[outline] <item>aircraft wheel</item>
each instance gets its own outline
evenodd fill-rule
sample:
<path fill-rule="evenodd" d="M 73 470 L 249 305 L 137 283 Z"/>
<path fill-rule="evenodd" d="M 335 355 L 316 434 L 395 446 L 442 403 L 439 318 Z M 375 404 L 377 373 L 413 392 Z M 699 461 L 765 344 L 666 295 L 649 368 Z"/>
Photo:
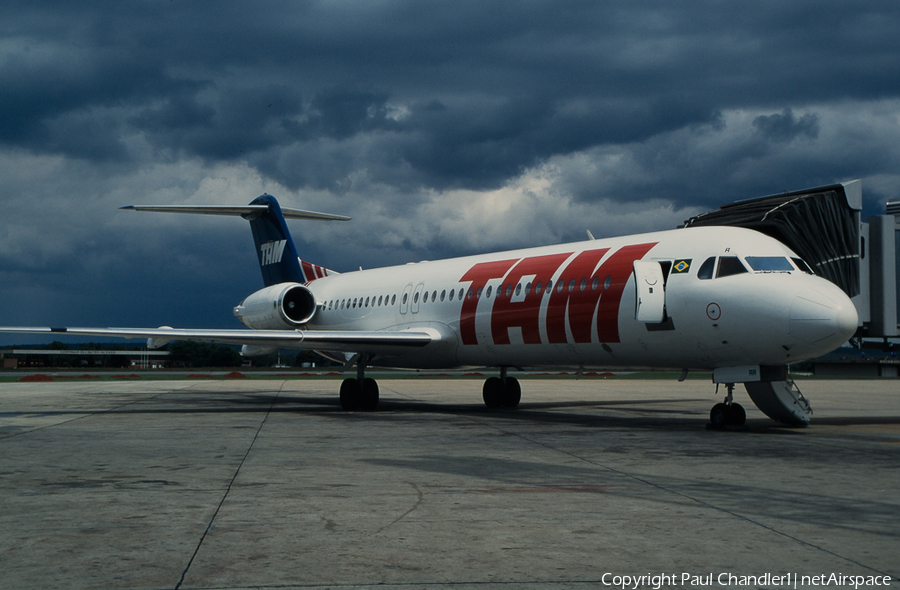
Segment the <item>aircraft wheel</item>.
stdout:
<path fill-rule="evenodd" d="M 727 422 L 728 414 L 728 407 L 723 403 L 716 403 L 710 411 L 710 426 L 714 429 L 723 429 L 728 421 Z"/>
<path fill-rule="evenodd" d="M 502 396 L 502 407 L 513 408 L 517 407 L 521 399 L 521 388 L 517 379 L 509 377 L 506 380 L 506 388 Z"/>
<path fill-rule="evenodd" d="M 727 423 L 730 425 L 735 425 L 739 426 L 745 424 L 746 418 L 746 413 L 743 407 L 737 403 L 733 403 L 728 407 L 727 418 L 728 418 Z"/>
<path fill-rule="evenodd" d="M 362 407 L 363 401 L 363 391 L 358 380 L 353 378 L 347 378 L 342 382 L 340 390 L 340 404 L 342 408 L 347 411 L 357 411 Z"/>
<path fill-rule="evenodd" d="M 361 409 L 364 411 L 373 411 L 377 408 L 379 400 L 379 389 L 376 381 L 371 378 L 364 378 L 361 396 Z"/>
<path fill-rule="evenodd" d="M 486 379 L 483 386 L 483 398 L 485 405 L 489 408 L 500 408 L 503 404 L 503 393 L 502 382 L 499 377 L 491 377 Z"/>

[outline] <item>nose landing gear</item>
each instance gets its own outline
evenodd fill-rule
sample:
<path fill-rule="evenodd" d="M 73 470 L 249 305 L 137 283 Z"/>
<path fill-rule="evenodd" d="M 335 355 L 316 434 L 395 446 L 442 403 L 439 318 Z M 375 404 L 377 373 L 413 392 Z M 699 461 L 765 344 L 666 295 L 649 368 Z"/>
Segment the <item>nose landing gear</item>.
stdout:
<path fill-rule="evenodd" d="M 729 425 L 738 426 L 743 425 L 746 420 L 746 413 L 744 409 L 740 404 L 733 401 L 733 395 L 734 383 L 726 383 L 727 393 L 724 403 L 718 403 L 714 405 L 710 412 L 710 422 L 707 428 L 719 430 Z"/>

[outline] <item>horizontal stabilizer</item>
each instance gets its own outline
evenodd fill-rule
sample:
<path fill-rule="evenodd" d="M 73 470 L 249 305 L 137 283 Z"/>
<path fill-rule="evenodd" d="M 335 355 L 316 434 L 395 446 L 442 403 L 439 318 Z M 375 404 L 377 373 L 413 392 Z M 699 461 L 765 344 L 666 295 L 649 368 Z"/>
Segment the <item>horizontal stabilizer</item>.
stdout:
<path fill-rule="evenodd" d="M 249 219 L 265 213 L 268 209 L 268 205 L 247 205 L 241 206 L 219 205 L 169 205 L 159 206 L 131 205 L 120 208 L 128 210 L 173 213 L 198 214 L 232 216 L 239 216 Z M 348 221 L 352 218 L 347 216 L 287 208 L 280 208 L 284 218 L 332 221 Z"/>

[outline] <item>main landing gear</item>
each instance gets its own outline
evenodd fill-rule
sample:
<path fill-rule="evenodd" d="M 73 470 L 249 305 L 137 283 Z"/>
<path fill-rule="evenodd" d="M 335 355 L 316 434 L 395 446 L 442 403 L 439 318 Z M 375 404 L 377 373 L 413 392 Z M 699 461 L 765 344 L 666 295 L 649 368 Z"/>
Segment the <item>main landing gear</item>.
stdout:
<path fill-rule="evenodd" d="M 507 377 L 507 367 L 501 367 L 501 373 L 500 377 L 490 377 L 484 382 L 483 389 L 483 398 L 485 405 L 489 408 L 515 408 L 519 404 L 521 397 L 521 388 L 517 379 L 511 377 Z"/>
<path fill-rule="evenodd" d="M 357 378 L 346 378 L 341 384 L 340 393 L 340 402 L 342 409 L 349 411 L 372 411 L 377 408 L 379 399 L 379 391 L 377 383 L 374 379 L 365 377 L 364 373 L 368 359 L 368 355 L 360 355 L 357 361 Z"/>
<path fill-rule="evenodd" d="M 734 383 L 726 383 L 727 393 L 724 403 L 718 403 L 714 405 L 710 412 L 710 423 L 707 428 L 714 429 L 722 429 L 730 425 L 739 426 L 744 424 L 746 420 L 746 413 L 743 407 L 739 403 L 733 402 L 733 395 Z"/>
<path fill-rule="evenodd" d="M 340 404 L 342 409 L 348 411 L 372 411 L 378 408 L 379 396 L 379 389 L 377 383 L 374 379 L 365 377 L 365 369 L 369 359 L 369 355 L 361 355 L 356 359 L 357 369 L 357 377 L 344 379 L 340 388 Z M 501 367 L 500 377 L 490 377 L 484 382 L 483 391 L 484 402 L 488 408 L 516 408 L 521 400 L 521 388 L 517 379 L 507 376 L 507 367 Z"/>

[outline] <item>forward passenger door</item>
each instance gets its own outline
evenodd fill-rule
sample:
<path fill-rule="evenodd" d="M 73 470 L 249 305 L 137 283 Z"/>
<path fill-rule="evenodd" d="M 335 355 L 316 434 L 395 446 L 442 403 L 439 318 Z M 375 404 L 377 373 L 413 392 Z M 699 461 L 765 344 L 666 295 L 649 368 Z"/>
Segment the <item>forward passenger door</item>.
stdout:
<path fill-rule="evenodd" d="M 635 282 L 635 320 L 646 323 L 658 323 L 663 321 L 665 316 L 665 292 L 664 277 L 661 264 L 655 261 L 648 261 L 638 260 L 633 263 L 633 271 Z"/>

